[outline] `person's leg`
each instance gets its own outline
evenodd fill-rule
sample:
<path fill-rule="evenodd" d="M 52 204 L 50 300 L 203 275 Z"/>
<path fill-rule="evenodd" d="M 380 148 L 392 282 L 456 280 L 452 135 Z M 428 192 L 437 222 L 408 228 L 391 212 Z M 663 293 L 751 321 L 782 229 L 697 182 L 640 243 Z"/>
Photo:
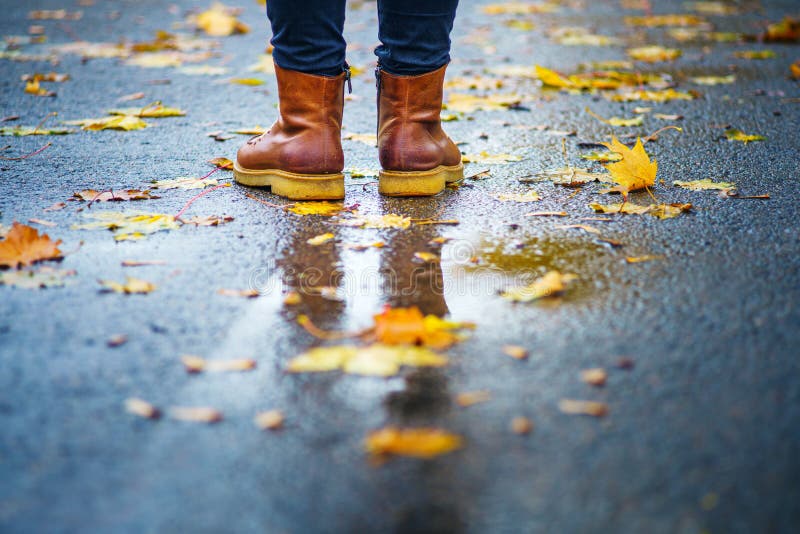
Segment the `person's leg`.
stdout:
<path fill-rule="evenodd" d="M 379 30 L 379 38 L 381 45 L 376 48 L 375 53 L 378 57 L 382 69 L 394 75 L 417 75 L 433 71 L 447 64 L 450 59 L 450 34 L 455 16 L 458 0 L 378 0 Z"/>
<path fill-rule="evenodd" d="M 434 195 L 442 191 L 446 183 L 463 180 L 463 166 L 459 149 L 442 129 L 440 117 L 446 66 L 449 62 L 450 35 L 458 0 L 378 0 L 381 44 L 375 52 L 379 59 L 379 66 L 376 72 L 378 91 L 378 138 L 379 158 L 382 170 L 379 175 L 379 192 L 391 196 L 423 196 Z"/>
<path fill-rule="evenodd" d="M 343 71 L 345 64 L 346 45 L 343 35 L 346 0 L 305 0 L 301 2 L 286 0 L 268 0 L 267 5 L 267 14 L 271 24 L 273 35 L 271 42 L 274 48 L 273 57 L 276 64 L 282 68 L 317 75 L 335 76 Z"/>
<path fill-rule="evenodd" d="M 273 55 L 278 92 L 279 117 L 267 132 L 251 139 L 239 149 L 233 170 L 235 180 L 242 185 L 271 187 L 272 193 L 295 200 L 340 199 L 344 197 L 344 156 L 341 143 L 341 131 L 344 97 L 344 85 L 350 81 L 345 61 L 345 43 L 342 36 L 346 0 L 309 0 L 299 3 L 282 0 L 268 0 L 268 13 L 273 29 Z"/>

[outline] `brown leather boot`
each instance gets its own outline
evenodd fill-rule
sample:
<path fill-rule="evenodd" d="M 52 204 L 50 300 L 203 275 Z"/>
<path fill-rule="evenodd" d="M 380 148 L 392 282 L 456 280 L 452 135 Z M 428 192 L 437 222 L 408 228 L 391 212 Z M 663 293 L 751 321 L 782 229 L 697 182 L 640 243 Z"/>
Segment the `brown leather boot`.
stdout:
<path fill-rule="evenodd" d="M 341 132 L 344 98 L 344 84 L 349 81 L 349 71 L 335 77 L 314 75 L 283 69 L 275 65 L 279 98 L 279 118 L 266 133 L 251 139 L 239 149 L 234 167 L 234 177 L 238 183 L 251 186 L 269 186 L 274 194 L 296 200 L 344 199 L 344 157 L 341 142 Z"/>
<path fill-rule="evenodd" d="M 379 157 L 382 169 L 379 175 L 379 190 L 381 194 L 392 196 L 428 196 L 437 194 L 445 188 L 445 183 L 463 180 L 463 166 L 459 149 L 442 129 L 440 116 L 443 96 L 443 85 L 446 65 L 432 72 L 415 76 L 396 76 L 377 68 L 376 73 L 378 92 L 378 135 Z"/>

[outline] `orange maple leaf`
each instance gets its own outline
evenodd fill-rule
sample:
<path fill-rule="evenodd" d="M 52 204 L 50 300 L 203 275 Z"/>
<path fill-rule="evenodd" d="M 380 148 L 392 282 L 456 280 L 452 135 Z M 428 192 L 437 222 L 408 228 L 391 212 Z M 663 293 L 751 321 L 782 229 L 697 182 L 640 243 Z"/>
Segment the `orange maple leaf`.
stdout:
<path fill-rule="evenodd" d="M 391 345 L 419 345 L 440 349 L 448 347 L 460 339 L 452 330 L 470 326 L 459 324 L 451 324 L 434 316 L 424 316 L 418 307 L 402 308 L 387 308 L 380 314 L 374 316 L 374 337 L 379 342 Z"/>
<path fill-rule="evenodd" d="M 61 258 L 62 254 L 58 247 L 62 240 L 52 241 L 47 234 L 39 234 L 37 229 L 14 221 L 11 229 L 4 240 L 0 242 L 0 266 L 13 267 L 30 265 L 38 261 Z"/>

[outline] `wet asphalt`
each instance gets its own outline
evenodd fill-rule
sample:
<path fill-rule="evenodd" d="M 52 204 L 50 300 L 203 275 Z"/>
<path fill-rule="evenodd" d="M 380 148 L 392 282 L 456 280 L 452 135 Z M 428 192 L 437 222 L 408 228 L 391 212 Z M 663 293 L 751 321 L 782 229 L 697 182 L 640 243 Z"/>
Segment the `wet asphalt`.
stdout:
<path fill-rule="evenodd" d="M 51 140 L 52 147 L 23 161 L 0 161 L 0 224 L 39 218 L 58 224 L 45 230 L 69 252 L 59 267 L 78 271 L 68 287 L 35 290 L 0 287 L 0 532 L 533 532 L 708 533 L 795 532 L 800 522 L 800 284 L 798 235 L 800 92 L 787 67 L 800 57 L 798 45 L 676 43 L 685 53 L 678 61 L 643 68 L 671 73 L 681 89 L 700 89 L 697 101 L 653 104 L 655 112 L 684 115 L 681 132 L 667 131 L 646 148 L 659 162 L 658 201 L 693 203 L 692 213 L 666 221 L 633 215 L 592 222 L 588 202 L 613 200 L 592 184 L 578 191 L 517 179 L 563 165 L 562 137 L 529 126 L 577 132 L 565 141 L 570 164 L 581 164 L 579 143 L 607 140 L 615 130 L 584 113 L 587 106 L 601 116 L 631 116 L 638 103 L 611 103 L 598 96 L 546 92 L 530 81 L 523 110 L 472 113 L 445 126 L 465 152 L 508 152 L 525 158 L 508 166 L 468 164 L 467 175 L 490 169 L 491 175 L 430 199 L 381 199 L 370 179 L 347 177 L 347 203 L 364 213 L 458 220 L 460 224 L 415 226 L 405 231 L 346 228 L 317 216 L 299 217 L 244 196 L 283 204 L 269 193 L 235 186 L 210 192 L 192 204 L 187 215 L 232 215 L 228 224 L 158 233 L 138 242 L 115 242 L 110 232 L 69 229 L 91 211 L 132 209 L 175 214 L 197 191 L 163 191 L 160 199 L 128 204 L 68 204 L 62 211 L 41 211 L 83 189 L 145 188 L 152 180 L 204 175 L 211 157 L 232 156 L 244 136 L 217 143 L 206 132 L 271 124 L 277 94 L 272 76 L 247 72 L 269 37 L 262 8 L 248 0 L 242 15 L 252 32 L 222 39 L 221 56 L 208 62 L 230 68 L 228 76 L 188 76 L 175 70 L 128 67 L 113 59 L 62 58 L 59 65 L 0 60 L 0 116 L 20 115 L 19 124 L 34 125 L 51 111 L 64 120 L 99 116 L 134 91 L 188 111 L 185 117 L 153 120 L 154 128 L 130 132 L 81 132 L 61 137 L 3 137 L 6 157 L 29 153 Z M 331 373 L 291 375 L 284 371 L 288 358 L 320 343 L 295 323 L 301 312 L 325 329 L 352 330 L 367 327 L 384 305 L 409 306 L 478 325 L 469 338 L 449 350 L 450 366 L 383 379 Z M 547 27 L 577 24 L 639 42 L 673 43 L 659 30 L 630 30 L 620 23 L 618 2 L 569 3 L 555 14 L 531 17 L 538 28 L 521 32 L 479 12 L 480 2 L 461 2 L 449 75 L 478 74 L 487 66 L 536 63 L 568 72 L 584 60 L 622 59 L 625 47 L 567 47 L 551 43 Z M 44 21 L 49 46 L 78 39 L 93 41 L 145 40 L 181 21 L 194 2 L 96 1 L 92 7 L 41 0 L 24 4 L 4 1 L 1 35 L 26 34 L 28 9 L 65 7 L 85 13 L 80 21 Z M 439 426 L 464 436 L 464 449 L 430 461 L 397 458 L 376 466 L 362 450 L 364 435 L 384 425 Z M 374 84 L 369 66 L 376 27 L 374 5 L 356 3 L 348 11 L 349 61 L 367 70 L 356 78 L 345 111 L 346 132 L 374 132 Z M 580 277 L 557 301 L 515 305 L 497 296 L 498 290 L 553 268 Z M 160 407 L 202 405 L 220 409 L 226 418 L 216 425 L 138 419 L 124 412 L 123 401 L 136 395 Z M 792 1 L 751 3 L 745 15 L 709 18 L 719 30 L 752 33 L 798 8 Z M 255 358 L 259 367 L 250 373 L 186 375 L 178 357 L 188 353 L 213 358 Z M 340 302 L 307 295 L 299 306 L 283 305 L 283 292 L 297 287 L 305 270 L 339 287 Z M 769 200 L 735 199 L 673 188 L 671 181 L 703 178 L 735 182 L 743 195 L 770 195 Z M 24 95 L 20 75 L 45 70 L 70 73 L 72 81 L 52 85 L 56 99 Z M 122 280 L 130 274 L 158 284 L 150 295 L 99 294 L 97 279 Z M 611 413 L 602 419 L 561 414 L 557 404 L 563 397 L 607 402 Z M 377 150 L 358 141 L 343 141 L 348 167 L 377 169 Z M 287 419 L 283 431 L 262 433 L 251 422 L 255 412 L 280 408 Z M 693 87 L 687 75 L 737 73 L 734 85 Z M 744 144 L 724 140 L 722 124 L 766 136 L 767 142 Z M 578 372 L 591 366 L 609 369 L 608 385 L 595 389 L 579 381 Z M 489 389 L 491 401 L 464 409 L 453 402 L 456 393 Z M 495 201 L 492 193 L 539 191 L 542 201 L 528 204 Z M 580 230 L 556 227 L 589 223 L 625 245 L 617 249 Z M 777 58 L 752 62 L 732 57 L 732 50 L 774 49 Z M 515 416 L 529 416 L 535 428 L 529 436 L 514 435 L 508 425 Z M 422 268 L 411 259 L 417 251 L 441 252 L 442 264 Z M 231 76 L 258 76 L 268 81 L 258 88 L 224 83 Z M 221 296 L 219 288 L 262 290 L 255 300 Z M 523 345 L 531 354 L 521 362 L 502 354 L 503 344 Z M 647 116 L 642 127 L 623 130 L 644 135 L 668 124 Z M 121 260 L 164 260 L 166 264 L 125 269 Z M 563 219 L 524 217 L 531 211 L 568 211 Z M 684 12 L 681 2 L 658 2 L 657 13 Z M 317 248 L 305 241 L 328 231 L 336 240 Z M 344 246 L 378 240 L 387 246 L 360 252 Z M 656 261 L 627 265 L 625 256 L 660 255 Z M 127 344 L 111 349 L 105 342 L 114 334 L 127 334 Z M 623 355 L 635 363 L 630 370 L 615 367 Z M 648 203 L 647 193 L 633 193 L 632 202 Z"/>

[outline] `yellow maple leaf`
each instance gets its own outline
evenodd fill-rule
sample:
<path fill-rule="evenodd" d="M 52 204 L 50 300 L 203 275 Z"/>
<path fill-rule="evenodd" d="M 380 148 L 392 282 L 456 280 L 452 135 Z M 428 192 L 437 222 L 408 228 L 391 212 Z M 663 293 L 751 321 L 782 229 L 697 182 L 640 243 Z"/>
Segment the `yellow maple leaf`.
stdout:
<path fill-rule="evenodd" d="M 39 234 L 38 229 L 19 223 L 15 221 L 6 235 L 4 240 L 0 241 L 0 266 L 13 267 L 32 264 L 36 262 L 51 259 L 61 258 L 61 252 L 58 247 L 62 240 L 52 241 L 47 234 Z"/>
<path fill-rule="evenodd" d="M 117 293 L 130 294 L 146 294 L 151 292 L 156 289 L 156 285 L 144 280 L 132 277 L 126 277 L 126 281 L 124 284 L 111 280 L 99 280 L 99 282 L 106 291 L 112 291 Z"/>
<path fill-rule="evenodd" d="M 619 142 L 613 135 L 611 143 L 599 143 L 605 146 L 611 151 L 617 153 L 623 158 L 619 161 L 603 165 L 609 170 L 612 180 L 619 185 L 606 191 L 620 192 L 626 200 L 629 192 L 647 188 L 655 184 L 657 169 L 657 162 L 650 159 L 644 148 L 640 138 L 638 138 L 633 150 Z"/>
<path fill-rule="evenodd" d="M 308 372 L 325 372 L 340 369 L 347 373 L 368 376 L 392 376 L 397 374 L 402 366 L 425 367 L 440 367 L 447 364 L 447 358 L 423 347 L 408 346 L 404 345 L 394 346 L 378 343 L 363 347 L 358 347 L 354 345 L 340 345 L 314 348 L 290 360 L 287 369 L 291 373 Z"/>
<path fill-rule="evenodd" d="M 437 428 L 410 428 L 402 429 L 394 427 L 387 427 L 370 433 L 366 438 L 365 447 L 368 452 L 374 455 L 399 455 L 427 459 L 459 449 L 462 445 L 463 441 L 460 436 Z"/>

